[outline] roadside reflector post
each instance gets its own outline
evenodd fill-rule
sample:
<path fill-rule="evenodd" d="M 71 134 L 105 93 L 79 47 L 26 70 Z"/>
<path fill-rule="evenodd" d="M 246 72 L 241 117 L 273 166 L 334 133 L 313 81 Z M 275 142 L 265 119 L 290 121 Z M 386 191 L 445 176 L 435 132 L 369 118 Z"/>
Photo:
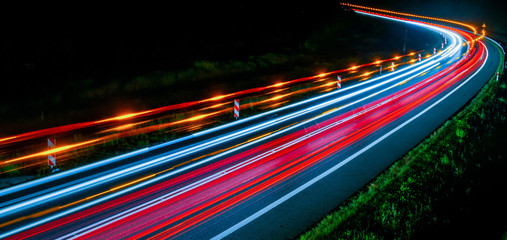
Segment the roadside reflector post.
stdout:
<path fill-rule="evenodd" d="M 337 77 L 337 88 L 340 89 L 341 87 L 341 77 L 339 74 Z"/>
<path fill-rule="evenodd" d="M 391 70 L 394 71 L 394 68 L 395 66 L 393 61 L 391 64 Z"/>
<path fill-rule="evenodd" d="M 421 61 L 421 55 L 422 54 L 418 53 L 418 61 Z"/>
<path fill-rule="evenodd" d="M 239 104 L 239 99 L 234 99 L 234 116 L 237 120 L 239 116 L 239 109 L 240 111 Z"/>
<path fill-rule="evenodd" d="M 53 172 L 56 172 L 60 170 L 57 168 L 56 167 L 56 154 L 54 153 L 48 155 L 48 166 L 50 166 L 53 174 Z M 56 139 L 54 138 L 48 138 L 47 141 L 48 150 L 54 149 L 56 146 Z"/>
<path fill-rule="evenodd" d="M 446 46 L 447 44 L 447 39 L 448 38 L 444 37 L 444 42 Z"/>
<path fill-rule="evenodd" d="M 499 79 L 499 72 L 497 72 L 496 77 L 496 81 L 500 80 Z"/>
<path fill-rule="evenodd" d="M 444 49 L 444 43 L 441 43 L 441 48 Z"/>
<path fill-rule="evenodd" d="M 434 48 L 433 54 L 436 54 L 436 48 Z"/>

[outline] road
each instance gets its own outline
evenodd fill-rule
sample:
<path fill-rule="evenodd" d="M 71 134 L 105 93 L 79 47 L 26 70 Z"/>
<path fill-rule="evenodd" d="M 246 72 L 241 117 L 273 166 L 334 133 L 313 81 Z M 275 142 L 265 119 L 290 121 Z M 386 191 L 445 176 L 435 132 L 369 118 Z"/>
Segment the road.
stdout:
<path fill-rule="evenodd" d="M 155 147 L 145 149 L 0 191 L 0 238 L 15 239 L 29 238 L 38 239 L 110 238 L 251 239 L 272 239 L 293 238 L 354 193 L 433 131 L 468 101 L 496 71 L 501 53 L 491 40 L 471 41 L 478 36 L 469 32 L 355 9 L 366 17 L 379 17 L 417 26 L 446 36 L 448 43 L 442 51 L 414 62 L 413 64 L 365 81 L 351 83 L 329 93 L 246 119 L 205 131 Z"/>

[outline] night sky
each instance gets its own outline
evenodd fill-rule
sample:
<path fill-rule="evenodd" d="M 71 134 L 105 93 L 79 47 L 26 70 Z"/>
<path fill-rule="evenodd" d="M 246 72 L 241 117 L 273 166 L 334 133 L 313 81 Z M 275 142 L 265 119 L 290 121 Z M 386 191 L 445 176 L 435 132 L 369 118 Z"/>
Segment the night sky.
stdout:
<path fill-rule="evenodd" d="M 266 2 L 242 1 L 231 4 L 223 4 L 196 2 L 174 5 L 120 5 L 113 7 L 106 7 L 99 5 L 91 6 L 67 7 L 62 10 L 53 9 L 43 10 L 33 7 L 26 9 L 17 7 L 15 17 L 8 19 L 7 33 L 2 40 L 2 70 L 12 70 L 21 66 L 28 68 L 34 64 L 43 68 L 65 68 L 69 67 L 84 71 L 105 70 L 101 68 L 113 68 L 122 70 L 163 68 L 180 67 L 186 62 L 196 59 L 227 59 L 243 55 L 269 51 L 280 46 L 283 40 L 303 38 L 307 33 L 308 25 L 321 24 L 327 13 L 331 14 L 337 9 L 337 2 L 328 1 L 323 4 L 300 4 L 296 3 L 273 5 Z"/>
<path fill-rule="evenodd" d="M 285 45 L 295 44 L 311 33 L 311 29 L 323 24 L 337 11 L 339 2 L 335 1 L 308 1 L 303 3 L 295 1 L 284 1 L 275 3 L 267 1 L 236 1 L 232 3 L 217 3 L 209 1 L 195 1 L 184 4 L 161 5 L 149 4 L 121 4 L 113 6 L 105 6 L 101 4 L 91 4 L 55 6 L 40 5 L 36 6 L 19 5 L 3 9 L 2 20 L 4 24 L 1 42 L 0 57 L 1 70 L 19 78 L 19 71 L 34 68 L 50 71 L 52 76 L 64 74 L 68 72 L 77 72 L 81 75 L 114 73 L 118 71 L 135 71 L 140 72 L 161 69 L 180 68 L 193 61 L 202 59 L 221 60 L 241 57 L 278 50 Z M 491 20 L 491 27 L 501 27 L 503 14 L 499 14 L 496 1 L 489 0 L 483 1 L 425 1 L 373 1 L 354 1 L 360 4 L 403 10 L 417 13 L 450 18 L 476 23 Z"/>

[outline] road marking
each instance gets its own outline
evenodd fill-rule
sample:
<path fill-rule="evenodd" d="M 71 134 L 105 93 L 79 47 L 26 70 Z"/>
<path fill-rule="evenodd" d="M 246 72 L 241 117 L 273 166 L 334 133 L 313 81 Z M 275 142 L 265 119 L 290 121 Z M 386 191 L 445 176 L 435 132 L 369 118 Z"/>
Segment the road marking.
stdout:
<path fill-rule="evenodd" d="M 397 86 L 403 85 L 404 84 L 408 82 L 410 80 L 408 79 L 406 80 L 405 80 L 397 84 Z"/>

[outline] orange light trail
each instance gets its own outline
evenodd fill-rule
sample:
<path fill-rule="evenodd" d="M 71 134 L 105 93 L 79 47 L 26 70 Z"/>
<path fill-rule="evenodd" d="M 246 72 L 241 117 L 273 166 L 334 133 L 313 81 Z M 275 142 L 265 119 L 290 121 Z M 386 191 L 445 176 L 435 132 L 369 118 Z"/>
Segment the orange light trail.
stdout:
<path fill-rule="evenodd" d="M 380 9 L 351 4 L 349 3 L 341 3 L 341 5 L 355 8 L 364 9 L 372 11 L 387 13 L 397 15 L 426 19 L 437 21 L 450 23 L 466 27 L 470 29 L 475 33 L 473 34 L 477 34 L 477 31 L 475 27 L 471 25 L 456 21 L 446 19 L 431 17 L 424 16 L 406 13 L 399 12 Z"/>
<path fill-rule="evenodd" d="M 139 112 L 135 113 L 131 113 L 122 115 L 115 117 L 101 120 L 97 121 L 95 121 L 95 123 L 99 123 L 115 121 L 119 121 L 129 119 L 137 116 L 144 115 L 148 114 L 152 112 L 152 110 L 148 110 L 148 111 Z"/>
<path fill-rule="evenodd" d="M 1 165 L 12 163 L 31 158 L 43 157 L 47 157 L 50 154 L 54 154 L 74 149 L 88 145 L 95 143 L 102 140 L 102 138 L 92 140 L 78 143 L 55 148 L 40 152 L 20 157 L 0 162 L 0 166 Z"/>

